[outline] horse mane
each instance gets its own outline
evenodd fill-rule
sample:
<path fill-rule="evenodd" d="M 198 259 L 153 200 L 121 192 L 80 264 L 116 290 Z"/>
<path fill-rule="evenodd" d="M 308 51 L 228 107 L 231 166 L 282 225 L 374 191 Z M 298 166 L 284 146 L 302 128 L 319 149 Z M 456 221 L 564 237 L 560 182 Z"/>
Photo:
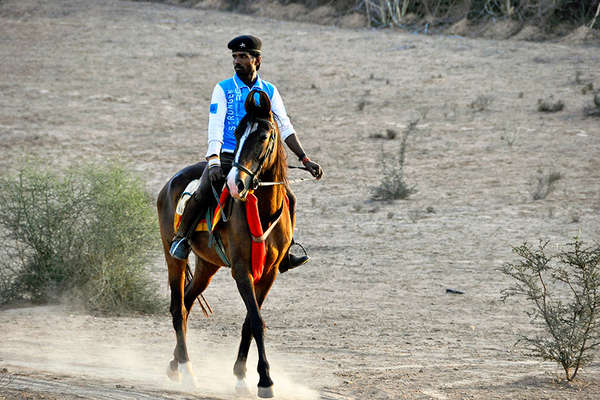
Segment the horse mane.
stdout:
<path fill-rule="evenodd" d="M 287 155 L 283 145 L 283 141 L 280 133 L 278 124 L 274 117 L 274 113 L 270 112 L 270 117 L 275 129 L 277 137 L 276 146 L 274 150 L 274 154 L 275 158 L 272 168 L 273 172 L 273 180 L 279 182 L 287 182 L 287 173 L 288 169 L 287 160 Z"/>

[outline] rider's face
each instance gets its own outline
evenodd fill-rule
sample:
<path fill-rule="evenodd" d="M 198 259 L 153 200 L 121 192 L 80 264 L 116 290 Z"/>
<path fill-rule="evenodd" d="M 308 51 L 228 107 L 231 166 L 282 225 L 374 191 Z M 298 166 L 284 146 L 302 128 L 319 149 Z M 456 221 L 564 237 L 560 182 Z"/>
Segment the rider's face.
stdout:
<path fill-rule="evenodd" d="M 246 52 L 233 52 L 232 54 L 234 70 L 240 75 L 245 76 L 252 76 L 256 72 L 257 68 L 257 58 L 253 56 Z"/>

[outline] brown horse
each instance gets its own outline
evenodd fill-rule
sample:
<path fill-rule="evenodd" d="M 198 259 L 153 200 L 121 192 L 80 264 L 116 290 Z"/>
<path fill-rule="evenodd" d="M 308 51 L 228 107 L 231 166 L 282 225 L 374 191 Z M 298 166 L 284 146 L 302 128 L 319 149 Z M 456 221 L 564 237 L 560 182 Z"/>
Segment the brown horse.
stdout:
<path fill-rule="evenodd" d="M 263 91 L 251 91 L 244 105 L 247 113 L 236 130 L 237 147 L 233 167 L 227 177 L 227 186 L 231 194 L 231 206 L 223 208 L 228 211 L 227 222 L 220 222 L 215 229 L 221 239 L 224 251 L 231 267 L 231 272 L 247 310 L 246 318 L 243 324 L 238 354 L 234 367 L 234 373 L 238 380 L 237 390 L 247 391 L 245 380 L 247 355 L 252 338 L 256 341 L 258 353 L 258 397 L 274 397 L 264 343 L 264 323 L 259 311 L 278 273 L 278 266 L 290 247 L 295 217 L 286 204 L 287 165 L 285 151 L 276 125 L 274 121 L 268 96 Z M 169 364 L 167 372 L 171 379 L 180 381 L 182 372 L 192 385 L 196 384 L 188 354 L 186 343 L 187 319 L 195 301 L 207 287 L 212 277 L 224 263 L 213 246 L 209 248 L 209 233 L 197 231 L 190 240 L 197 263 L 191 282 L 186 282 L 187 261 L 178 260 L 170 256 L 169 249 L 174 233 L 173 225 L 175 209 L 179 198 L 189 182 L 200 177 L 206 165 L 202 162 L 183 169 L 170 179 L 158 195 L 157 206 L 163 247 L 168 269 L 171 298 L 170 310 L 177 340 L 173 359 Z M 258 211 L 263 230 L 267 231 L 274 223 L 272 230 L 264 240 L 266 252 L 262 276 L 255 281 L 252 271 L 252 247 L 257 238 L 252 236 L 249 228 L 245 203 L 252 189 L 258 201 Z M 267 181 L 276 183 L 269 185 L 259 185 Z M 276 215 L 281 217 L 275 220 Z"/>

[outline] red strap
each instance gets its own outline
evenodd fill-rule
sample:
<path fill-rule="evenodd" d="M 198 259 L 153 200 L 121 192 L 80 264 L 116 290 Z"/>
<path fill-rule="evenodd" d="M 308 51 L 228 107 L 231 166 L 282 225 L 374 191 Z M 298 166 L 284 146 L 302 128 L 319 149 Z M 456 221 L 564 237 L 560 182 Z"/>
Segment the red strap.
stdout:
<path fill-rule="evenodd" d="M 258 200 L 254 194 L 250 193 L 247 197 L 246 202 L 246 212 L 249 228 L 252 235 L 258 237 L 263 236 L 263 231 L 258 210 Z M 261 278 L 264 268 L 266 256 L 266 251 L 265 242 L 258 242 L 252 241 L 252 271 L 255 284 Z"/>
<path fill-rule="evenodd" d="M 221 208 L 223 207 L 226 200 L 229 195 L 229 191 L 227 186 L 225 186 L 222 191 L 220 197 L 219 201 L 219 205 Z"/>

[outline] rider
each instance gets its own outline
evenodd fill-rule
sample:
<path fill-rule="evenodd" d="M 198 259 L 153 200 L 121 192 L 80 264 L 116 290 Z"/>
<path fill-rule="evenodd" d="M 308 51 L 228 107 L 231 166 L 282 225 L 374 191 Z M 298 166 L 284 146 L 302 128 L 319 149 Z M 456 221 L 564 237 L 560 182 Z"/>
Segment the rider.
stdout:
<path fill-rule="evenodd" d="M 251 89 L 260 89 L 268 94 L 271 104 L 271 110 L 275 116 L 281 136 L 289 148 L 315 178 L 320 179 L 323 174 L 322 168 L 308 158 L 287 115 L 281 96 L 274 85 L 261 79 L 258 74 L 262 59 L 261 54 L 261 41 L 257 36 L 243 35 L 232 39 L 228 44 L 228 48 L 232 50 L 233 64 L 235 72 L 233 77 L 219 82 L 213 90 L 210 108 L 208 132 L 208 149 L 206 156 L 208 167 L 202 174 L 199 188 L 187 202 L 179 227 L 172 242 L 170 253 L 173 257 L 186 260 L 191 249 L 188 240 L 193 233 L 199 217 L 204 215 L 212 194 L 211 183 L 217 188 L 222 188 L 224 178 L 232 166 L 236 146 L 235 129 L 245 114 L 244 103 Z M 308 255 L 300 256 L 289 254 L 279 267 L 281 272 L 306 263 L 309 259 Z M 295 197 L 287 187 L 291 213 L 295 212 Z"/>

